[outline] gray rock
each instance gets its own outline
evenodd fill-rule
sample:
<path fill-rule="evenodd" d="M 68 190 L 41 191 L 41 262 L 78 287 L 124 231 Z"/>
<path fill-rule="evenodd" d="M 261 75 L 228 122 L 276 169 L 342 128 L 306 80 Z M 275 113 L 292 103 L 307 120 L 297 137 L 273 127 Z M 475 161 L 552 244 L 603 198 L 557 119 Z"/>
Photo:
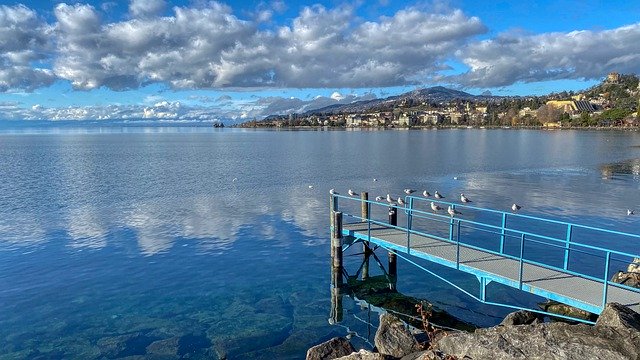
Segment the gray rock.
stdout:
<path fill-rule="evenodd" d="M 640 331 L 640 315 L 632 310 L 618 303 L 608 303 L 596 322 L 596 327 L 608 326 L 618 328 Z"/>
<path fill-rule="evenodd" d="M 627 271 L 629 273 L 635 273 L 640 274 L 640 258 L 634 258 L 634 259 L 630 265 L 628 266 Z"/>
<path fill-rule="evenodd" d="M 307 352 L 306 359 L 309 360 L 323 360 L 336 359 L 350 354 L 356 351 L 350 342 L 346 339 L 342 337 L 335 337 L 323 343 L 310 348 Z"/>
<path fill-rule="evenodd" d="M 382 354 L 388 355 L 399 358 L 420 350 L 421 348 L 417 341 L 401 320 L 389 314 L 382 314 L 380 317 L 380 323 L 374 339 L 377 350 Z"/>
<path fill-rule="evenodd" d="M 427 350 L 423 351 L 417 352 L 404 356 L 399 360 L 443 360 L 447 359 L 447 354 L 442 353 L 441 351 L 431 350 Z"/>
<path fill-rule="evenodd" d="M 607 326 L 597 327 L 580 324 L 574 325 L 563 323 L 544 323 L 527 326 L 499 326 L 491 328 L 478 330 L 474 333 L 453 333 L 440 340 L 437 345 L 439 350 L 460 358 L 467 356 L 472 359 L 492 359 L 496 360 L 517 359 L 556 359 L 579 360 L 622 359 L 640 359 L 640 332 L 623 328 L 618 328 Z"/>
<path fill-rule="evenodd" d="M 383 355 L 362 349 L 360 351 L 351 353 L 350 355 L 344 356 L 339 358 L 338 360 L 384 360 L 387 358 Z"/>
<path fill-rule="evenodd" d="M 513 312 L 507 315 L 504 319 L 500 324 L 504 326 L 515 325 L 525 325 L 534 324 L 542 322 L 539 315 L 535 313 L 529 311 L 523 310 Z"/>
<path fill-rule="evenodd" d="M 611 281 L 617 283 L 636 288 L 640 288 L 640 273 L 636 272 L 625 272 L 619 271 L 612 277 Z"/>

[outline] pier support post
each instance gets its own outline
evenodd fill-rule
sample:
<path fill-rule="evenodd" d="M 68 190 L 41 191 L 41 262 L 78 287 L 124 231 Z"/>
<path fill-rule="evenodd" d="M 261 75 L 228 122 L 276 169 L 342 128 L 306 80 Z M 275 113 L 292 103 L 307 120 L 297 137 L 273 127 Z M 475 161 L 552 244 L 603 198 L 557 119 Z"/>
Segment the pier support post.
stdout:
<path fill-rule="evenodd" d="M 367 241 L 363 242 L 363 257 L 362 276 L 362 280 L 367 280 L 369 276 L 369 259 L 371 250 Z M 363 220 L 368 222 L 370 218 L 369 209 L 368 196 L 368 192 L 361 192 L 361 201 L 362 199 L 361 208 L 361 216 Z"/>
<path fill-rule="evenodd" d="M 343 319 L 343 310 L 342 295 L 343 279 L 342 275 L 343 269 L 342 238 L 342 213 L 337 211 L 337 198 L 332 196 L 331 209 L 331 268 L 331 309 L 329 323 L 333 324 L 341 322 Z"/>
<path fill-rule="evenodd" d="M 390 282 L 389 286 L 390 290 L 396 290 L 397 276 L 397 253 L 393 250 L 388 251 L 388 273 L 390 278 Z M 393 226 L 397 226 L 397 208 L 393 206 L 389 206 L 389 224 Z"/>

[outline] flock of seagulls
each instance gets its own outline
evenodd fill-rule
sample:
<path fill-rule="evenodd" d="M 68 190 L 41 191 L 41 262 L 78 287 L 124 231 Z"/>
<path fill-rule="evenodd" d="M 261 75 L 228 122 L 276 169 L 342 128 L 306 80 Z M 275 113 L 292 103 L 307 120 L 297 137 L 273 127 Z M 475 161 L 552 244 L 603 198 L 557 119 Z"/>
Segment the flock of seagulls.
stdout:
<path fill-rule="evenodd" d="M 406 203 L 403 197 L 393 198 L 390 193 L 385 196 L 376 196 L 375 201 L 380 202 L 386 201 L 390 204 L 394 204 L 396 203 L 401 206 L 405 206 Z M 457 215 L 462 215 L 462 213 L 449 204 L 446 210 L 449 215 L 453 217 Z M 437 212 L 444 209 L 433 201 L 429 203 L 432 211 Z M 460 193 L 460 201 L 463 203 L 468 203 L 472 202 L 464 193 Z M 409 195 L 415 194 L 416 190 L 409 188 L 403 190 L 404 194 Z M 436 190 L 434 193 L 433 197 L 437 199 L 442 199 L 446 197 Z M 512 212 L 518 212 L 522 207 L 515 203 L 511 207 Z M 353 197 L 359 197 L 358 193 L 351 189 L 348 189 L 347 193 Z M 423 197 L 429 198 L 433 195 L 425 189 L 422 193 Z M 330 194 L 333 195 L 339 194 L 334 189 L 330 189 Z M 629 215 L 633 214 L 633 210 L 629 210 Z M 312 186 L 308 187 L 312 189 Z"/>
<path fill-rule="evenodd" d="M 386 197 L 378 196 L 375 199 L 376 202 L 381 202 L 386 200 L 389 204 L 397 203 L 399 205 L 403 206 L 407 204 L 401 196 L 395 199 L 388 193 Z M 451 206 L 448 206 L 447 212 L 450 216 L 463 215 L 458 210 Z M 444 209 L 434 202 L 430 202 L 430 207 L 432 211 L 437 212 Z M 463 203 L 471 203 L 472 201 L 464 193 L 460 193 L 460 201 Z M 512 212 L 518 212 L 523 207 L 517 203 L 513 203 L 511 207 Z M 407 195 L 411 195 L 417 191 L 413 189 L 407 188 L 402 191 Z M 433 197 L 437 199 L 446 198 L 436 190 L 433 195 Z M 349 196 L 355 197 L 360 196 L 356 192 L 349 188 L 348 192 Z M 422 197 L 428 198 L 432 196 L 431 193 L 426 190 L 422 192 Z M 627 216 L 635 215 L 635 209 L 627 209 Z M 334 190 L 336 189 L 330 189 L 329 194 L 334 195 L 340 194 Z M 309 185 L 309 189 L 313 189 L 313 185 Z M 373 181 L 378 181 L 374 177 Z M 236 179 L 232 180 L 236 182 Z"/>

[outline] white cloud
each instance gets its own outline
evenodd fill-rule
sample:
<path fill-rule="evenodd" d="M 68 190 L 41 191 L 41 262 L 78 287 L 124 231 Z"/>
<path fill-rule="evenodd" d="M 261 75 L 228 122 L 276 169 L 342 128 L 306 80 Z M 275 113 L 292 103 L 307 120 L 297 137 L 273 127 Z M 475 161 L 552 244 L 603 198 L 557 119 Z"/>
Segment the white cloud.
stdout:
<path fill-rule="evenodd" d="M 155 16 L 161 13 L 165 8 L 166 4 L 164 0 L 131 0 L 129 7 L 129 10 L 132 16 L 137 17 L 150 17 Z"/>
<path fill-rule="evenodd" d="M 640 23 L 609 30 L 595 31 L 574 31 L 566 33 L 551 33 L 536 35 L 525 35 L 517 33 L 509 33 L 501 35 L 496 38 L 470 44 L 457 54 L 470 69 L 467 73 L 449 78 L 453 82 L 475 87 L 494 87 L 511 85 L 516 82 L 531 82 L 561 79 L 597 79 L 612 71 L 627 73 L 640 73 Z"/>
<path fill-rule="evenodd" d="M 29 9 L 22 5 L 10 6 L 0 4 L 0 92 L 13 91 L 18 89 L 31 91 L 36 88 L 49 85 L 54 81 L 55 77 L 51 70 L 32 66 L 31 62 L 48 58 L 51 45 L 50 38 L 51 29 L 37 14 L 34 10 Z"/>

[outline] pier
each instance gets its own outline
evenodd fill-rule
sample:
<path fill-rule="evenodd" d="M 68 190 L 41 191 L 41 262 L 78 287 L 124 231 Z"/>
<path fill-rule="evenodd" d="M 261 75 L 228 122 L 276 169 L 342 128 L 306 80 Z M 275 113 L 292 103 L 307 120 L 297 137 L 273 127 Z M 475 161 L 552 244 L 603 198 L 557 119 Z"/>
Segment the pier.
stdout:
<path fill-rule="evenodd" d="M 640 258 L 640 235 L 549 219 L 415 196 L 404 196 L 404 205 L 369 200 L 368 193 L 364 192 L 360 197 L 333 194 L 330 199 L 332 239 L 332 291 L 338 294 L 343 283 L 343 252 L 352 246 L 361 245 L 363 260 L 355 276 L 369 277 L 369 263 L 372 258 L 382 267 L 382 262 L 375 254 L 375 249 L 382 249 L 388 253 L 385 275 L 389 278 L 389 285 L 394 291 L 398 257 L 483 303 L 553 315 L 539 309 L 527 308 L 490 299 L 487 286 L 493 282 L 564 304 L 595 314 L 600 314 L 606 303 L 617 302 L 640 313 L 640 289 L 613 282 L 610 278 L 619 270 L 623 270 L 636 258 Z M 425 261 L 477 276 L 478 288 L 476 292 L 463 288 L 434 269 L 439 267 L 421 265 Z M 460 213 L 450 216 L 445 209 L 450 206 Z M 431 206 L 432 202 L 445 210 L 434 211 Z"/>

